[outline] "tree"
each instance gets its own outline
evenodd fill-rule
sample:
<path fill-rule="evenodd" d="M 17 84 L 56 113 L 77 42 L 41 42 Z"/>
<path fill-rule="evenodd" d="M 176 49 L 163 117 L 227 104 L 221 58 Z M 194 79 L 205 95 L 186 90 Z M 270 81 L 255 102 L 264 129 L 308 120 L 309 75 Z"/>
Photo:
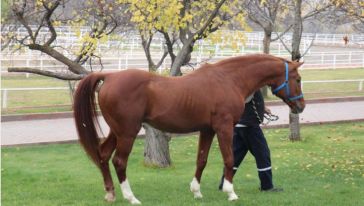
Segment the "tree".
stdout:
<path fill-rule="evenodd" d="M 363 33 L 364 31 L 364 2 L 361 0 L 331 0 L 331 3 L 335 6 L 336 10 L 336 13 L 340 16 L 346 15 L 344 16 L 348 18 L 353 22 L 353 27 L 358 31 Z"/>
<path fill-rule="evenodd" d="M 291 61 L 299 61 L 302 57 L 308 50 L 310 47 L 301 55 L 300 49 L 300 45 L 302 37 L 303 27 L 303 21 L 311 18 L 315 16 L 331 7 L 331 4 L 324 1 L 319 1 L 311 2 L 314 4 L 309 4 L 310 2 L 306 2 L 306 5 L 303 5 L 303 0 L 294 0 L 291 5 L 293 13 L 293 25 L 292 30 L 293 30 L 292 34 L 291 49 L 289 49 L 287 45 L 280 39 L 283 44 L 287 50 L 291 53 Z M 299 141 L 301 138 L 300 131 L 299 118 L 299 114 L 292 113 L 291 110 L 289 116 L 290 134 L 289 139 L 293 141 Z M 301 15 L 304 11 L 306 15 Z M 311 46 L 313 42 L 312 40 Z"/>
<path fill-rule="evenodd" d="M 296 0 L 292 1 L 293 11 L 293 29 L 291 46 L 291 50 L 285 46 L 287 50 L 291 53 L 291 61 L 299 61 L 310 48 L 313 43 L 313 39 L 311 44 L 303 54 L 301 54 L 300 49 L 301 42 L 303 29 L 303 21 L 314 17 L 322 12 L 328 10 L 331 6 L 326 0 L 314 2 L 310 5 L 308 1 L 304 7 L 302 0 Z M 290 111 L 289 116 L 289 122 L 290 134 L 289 139 L 293 141 L 297 141 L 301 140 L 300 128 L 299 121 L 299 114 L 296 114 Z M 305 9 L 306 13 L 305 15 L 302 15 Z"/>
<path fill-rule="evenodd" d="M 278 40 L 280 36 L 284 35 L 291 27 L 291 25 L 286 28 L 285 31 L 275 38 L 272 38 L 272 33 L 277 30 L 280 23 L 283 19 L 283 14 L 287 13 L 287 2 L 284 0 L 246 0 L 243 5 L 246 9 L 248 18 L 253 22 L 263 29 L 264 33 L 263 46 L 263 51 L 265 54 L 269 54 L 271 42 Z"/>
<path fill-rule="evenodd" d="M 287 13 L 287 2 L 284 0 L 248 0 L 243 2 L 243 7 L 246 9 L 248 18 L 253 22 L 263 29 L 264 33 L 263 44 L 263 51 L 266 55 L 270 53 L 270 46 L 271 42 L 278 40 L 281 36 L 285 34 L 292 26 L 288 26 L 285 31 L 280 34 L 275 38 L 272 38 L 273 31 L 277 30 L 279 23 L 282 19 L 282 14 Z M 263 96 L 267 98 L 268 92 L 267 85 L 262 90 Z"/>
<path fill-rule="evenodd" d="M 146 0 L 139 1 L 129 0 L 122 0 L 121 3 L 127 3 L 132 14 L 132 20 L 138 29 L 142 39 L 142 45 L 148 61 L 150 71 L 155 71 L 159 67 L 166 56 L 169 55 L 171 62 L 170 76 L 177 76 L 182 74 L 181 67 L 190 61 L 194 45 L 196 41 L 207 37 L 235 17 L 241 21 L 245 20 L 239 16 L 240 10 L 235 9 L 238 3 L 238 0 L 202 1 L 196 1 L 186 0 L 182 1 L 174 0 L 156 0 L 152 1 Z M 170 135 L 164 133 L 155 129 L 148 125 L 143 125 L 147 132 L 145 146 L 145 164 L 162 167 L 170 165 L 169 145 Z M 150 45 L 155 35 L 159 35 L 164 38 L 165 46 L 165 51 L 156 65 L 151 57 Z"/>
<path fill-rule="evenodd" d="M 116 16 L 115 13 L 119 13 L 123 8 L 115 9 L 115 12 L 110 12 L 112 5 L 103 1 L 89 1 L 85 4 L 79 5 L 73 3 L 70 7 L 71 1 L 57 0 L 39 0 L 37 1 L 22 0 L 14 1 L 11 6 L 11 15 L 17 24 L 25 28 L 28 33 L 24 36 L 16 36 L 15 32 L 11 38 L 21 46 L 32 50 L 36 50 L 46 54 L 67 66 L 68 72 L 56 72 L 43 70 L 35 68 L 19 68 L 15 67 L 7 69 L 10 72 L 24 72 L 37 74 L 65 80 L 80 80 L 91 71 L 84 66 L 86 62 L 93 63 L 94 59 L 101 59 L 96 53 L 96 49 L 99 41 L 114 32 L 117 27 L 123 19 L 121 16 Z M 53 44 L 58 37 L 56 27 L 62 24 L 69 24 L 78 26 L 82 25 L 91 24 L 91 30 L 84 35 L 81 39 L 81 46 L 76 52 L 72 51 L 66 51 L 72 55 L 69 57 L 63 54 L 66 49 Z M 68 9 L 73 7 L 73 12 L 64 13 L 66 8 Z M 48 33 L 42 35 L 41 30 L 45 28 Z M 30 25 L 36 25 L 35 27 Z"/>

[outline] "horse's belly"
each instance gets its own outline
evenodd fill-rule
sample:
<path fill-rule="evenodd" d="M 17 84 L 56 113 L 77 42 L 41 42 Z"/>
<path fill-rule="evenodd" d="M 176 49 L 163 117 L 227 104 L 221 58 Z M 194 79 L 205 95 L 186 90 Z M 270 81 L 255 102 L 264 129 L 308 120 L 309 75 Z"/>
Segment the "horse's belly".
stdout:
<path fill-rule="evenodd" d="M 198 131 L 205 128 L 209 127 L 209 126 L 208 122 L 201 119 L 202 118 L 187 117 L 183 117 L 175 115 L 169 115 L 168 117 L 162 116 L 151 118 L 146 118 L 145 122 L 160 130 L 173 133 L 186 133 Z"/>
<path fill-rule="evenodd" d="M 199 127 L 195 125 L 193 126 L 186 127 L 182 127 L 179 125 L 168 124 L 156 122 L 146 122 L 148 123 L 153 126 L 153 127 L 158 129 L 162 131 L 173 133 L 188 133 L 198 131 L 202 129 L 204 127 Z"/>

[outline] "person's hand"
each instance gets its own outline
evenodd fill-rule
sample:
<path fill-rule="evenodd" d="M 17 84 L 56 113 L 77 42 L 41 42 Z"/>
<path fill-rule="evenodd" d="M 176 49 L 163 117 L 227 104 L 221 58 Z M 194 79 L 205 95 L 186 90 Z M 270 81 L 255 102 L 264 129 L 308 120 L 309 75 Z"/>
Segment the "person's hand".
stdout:
<path fill-rule="evenodd" d="M 271 110 L 269 108 L 265 107 L 264 110 L 264 112 L 270 115 L 272 115 Z"/>

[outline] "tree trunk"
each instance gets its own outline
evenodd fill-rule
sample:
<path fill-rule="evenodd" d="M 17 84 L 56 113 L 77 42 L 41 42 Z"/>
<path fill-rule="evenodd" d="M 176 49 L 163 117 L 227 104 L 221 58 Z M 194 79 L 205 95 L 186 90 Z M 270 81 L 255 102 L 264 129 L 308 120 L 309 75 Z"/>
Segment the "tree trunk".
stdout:
<path fill-rule="evenodd" d="M 299 114 L 292 113 L 290 110 L 289 118 L 289 122 L 290 134 L 289 139 L 292 141 L 300 141 L 301 139 L 300 132 L 299 115 Z"/>
<path fill-rule="evenodd" d="M 147 124 L 143 124 L 143 128 L 145 129 L 145 136 L 144 159 L 144 163 L 146 166 L 157 167 L 161 168 L 168 167 L 171 165 L 171 161 L 169 151 L 169 142 L 171 138 L 171 135 L 156 129 Z"/>
<path fill-rule="evenodd" d="M 269 54 L 270 52 L 271 37 L 272 31 L 271 29 L 264 29 L 264 33 L 263 46 L 263 51 L 265 54 Z"/>
<path fill-rule="evenodd" d="M 189 62 L 191 58 L 191 54 L 193 50 L 193 46 L 194 42 L 193 43 L 193 38 L 189 38 L 186 43 L 184 43 L 182 48 L 181 50 L 176 57 L 173 63 L 172 64 L 170 74 L 172 76 L 178 76 L 182 75 L 182 73 L 180 67 Z"/>
<path fill-rule="evenodd" d="M 292 47 L 292 60 L 295 61 L 299 61 L 301 57 L 300 49 L 300 45 L 303 27 L 302 23 L 301 8 L 302 4 L 302 0 L 296 0 L 295 11 L 294 22 L 293 26 Z M 300 134 L 299 119 L 299 114 L 295 114 L 290 111 L 289 117 L 290 123 L 289 121 L 290 127 L 290 134 L 289 139 L 293 141 L 297 141 L 301 140 Z"/>
<path fill-rule="evenodd" d="M 264 33 L 263 46 L 263 50 L 264 54 L 268 54 L 270 53 L 270 49 L 271 39 L 272 29 L 268 28 L 269 29 L 264 29 Z M 268 97 L 268 86 L 264 86 L 261 91 L 262 91 L 262 94 L 264 98 Z"/>
<path fill-rule="evenodd" d="M 144 156 L 144 164 L 147 166 L 163 168 L 171 166 L 171 162 L 169 150 L 169 143 L 171 136 L 167 134 L 162 131 L 158 130 L 147 124 L 143 124 L 143 128 L 145 129 L 145 133 Z M 157 67 L 156 65 L 151 57 L 150 49 L 150 45 L 152 40 L 152 35 L 147 39 L 142 34 L 142 45 L 146 56 L 148 61 L 149 72 L 155 72 Z M 166 54 L 161 57 L 160 63 L 162 62 Z"/>
<path fill-rule="evenodd" d="M 155 167 L 161 167 L 161 168 L 170 166 L 171 163 L 169 151 L 169 143 L 171 136 L 146 124 L 142 124 L 145 130 L 146 135 L 145 139 L 144 156 L 144 161 L 145 165 Z M 182 75 L 180 68 L 182 65 L 186 63 L 186 60 L 189 61 L 192 50 L 192 47 L 190 43 L 189 45 L 184 45 L 172 63 L 170 75 L 173 76 L 178 76 Z"/>

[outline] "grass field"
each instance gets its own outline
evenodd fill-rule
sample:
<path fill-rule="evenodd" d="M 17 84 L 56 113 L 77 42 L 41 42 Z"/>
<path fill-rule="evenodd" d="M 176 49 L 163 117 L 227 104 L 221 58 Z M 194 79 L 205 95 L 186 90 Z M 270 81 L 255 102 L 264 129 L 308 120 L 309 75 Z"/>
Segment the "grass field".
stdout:
<path fill-rule="evenodd" d="M 189 191 L 189 185 L 194 173 L 197 142 L 196 136 L 174 137 L 170 144 L 170 151 L 174 166 L 166 169 L 149 168 L 143 167 L 143 139 L 137 139 L 133 151 L 129 159 L 128 176 L 134 193 L 144 205 L 158 206 L 163 205 L 211 205 L 215 206 L 228 205 L 267 205 L 280 206 L 285 205 L 306 206 L 338 205 L 353 206 L 364 205 L 364 123 L 356 123 L 332 125 L 306 126 L 302 128 L 303 142 L 291 142 L 287 140 L 288 129 L 270 129 L 265 132 L 271 151 L 275 186 L 284 187 L 284 192 L 273 194 L 258 192 L 259 183 L 254 160 L 249 154 L 234 178 L 235 191 L 241 199 L 232 203 L 227 201 L 227 196 L 217 189 L 222 170 L 222 161 L 215 138 L 210 154 L 209 161 L 203 175 L 201 190 L 204 196 L 203 200 L 194 200 L 192 195 Z M 28 205 L 26 206 L 61 205 L 128 205 L 126 201 L 122 199 L 120 189 L 115 182 L 117 199 L 114 204 L 109 204 L 103 201 L 104 194 L 101 174 L 86 156 L 78 144 L 28 146 L 9 148 L 2 148 L 2 205 L 7 206 Z M 114 170 L 112 170 L 115 179 Z"/>
<path fill-rule="evenodd" d="M 51 91 L 8 91 L 7 103 L 8 107 L 3 110 L 3 114 L 28 113 L 48 112 L 57 111 L 70 111 L 71 107 L 66 105 L 71 105 L 70 92 L 67 90 L 53 90 Z M 364 89 L 358 92 L 359 82 L 351 82 L 349 83 L 328 83 L 304 84 L 304 91 L 306 99 L 329 97 L 358 96 L 364 96 Z M 1 88 L 8 88 L 55 87 L 68 87 L 68 82 L 39 76 L 31 75 L 29 79 L 22 75 L 20 76 L 2 76 Z M 364 68 L 358 68 L 356 69 L 346 69 L 324 70 L 303 70 L 300 72 L 304 81 L 315 80 L 355 79 L 364 79 Z M 273 96 L 270 96 L 268 100 L 277 99 Z M 56 105 L 51 107 L 51 108 L 43 106 Z"/>

